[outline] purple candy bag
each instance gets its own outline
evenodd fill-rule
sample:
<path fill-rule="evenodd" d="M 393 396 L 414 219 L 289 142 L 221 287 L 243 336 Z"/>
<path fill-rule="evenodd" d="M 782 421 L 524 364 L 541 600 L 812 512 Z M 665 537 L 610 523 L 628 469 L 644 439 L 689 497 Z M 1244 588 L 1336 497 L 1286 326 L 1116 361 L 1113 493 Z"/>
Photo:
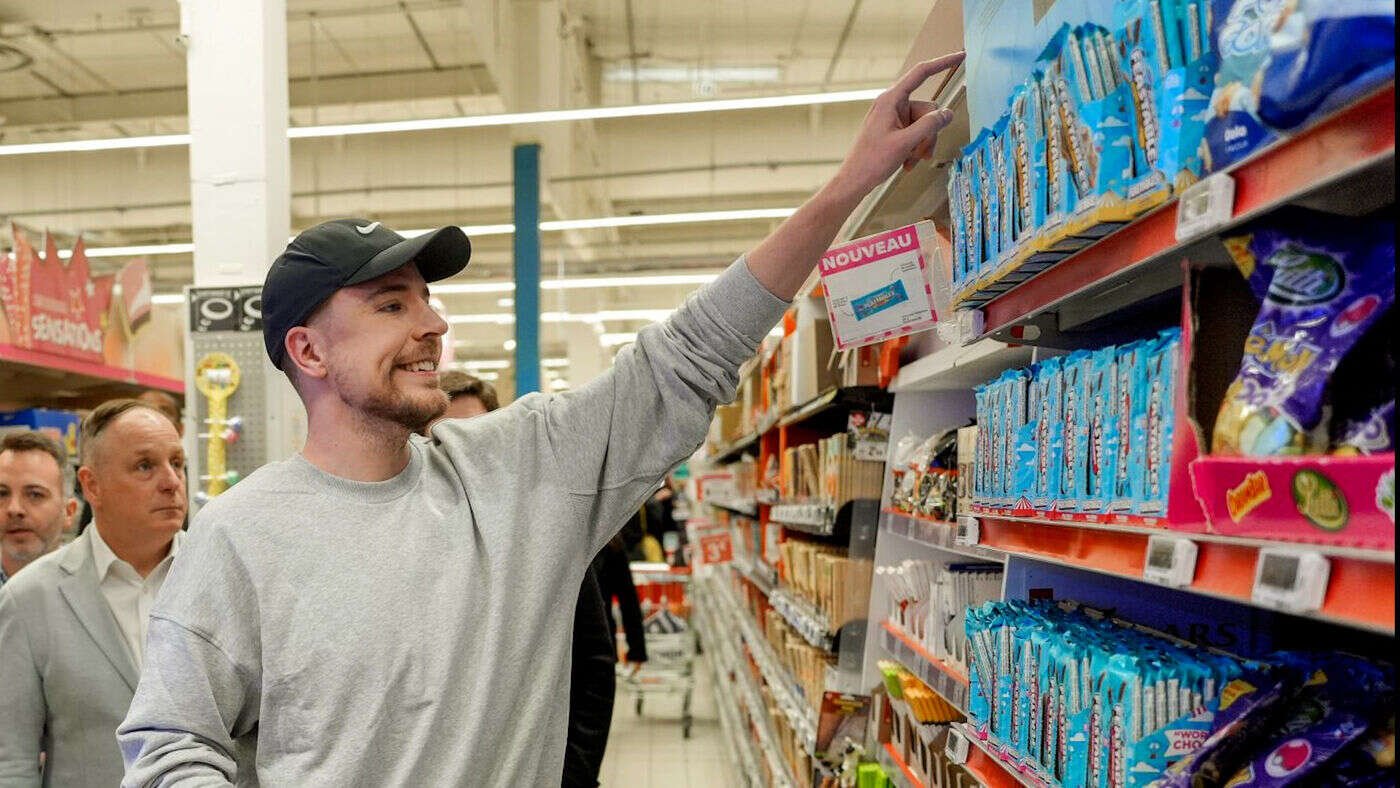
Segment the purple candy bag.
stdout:
<path fill-rule="evenodd" d="M 1241 370 L 1227 391 L 1213 433 L 1214 453 L 1256 456 L 1293 455 L 1325 451 L 1328 436 L 1322 423 L 1324 392 L 1339 362 L 1395 299 L 1394 222 L 1375 219 L 1357 219 L 1298 211 L 1246 234 L 1225 239 L 1225 245 L 1262 304 L 1246 343 Z"/>
<path fill-rule="evenodd" d="M 1394 699 L 1393 684 L 1386 671 L 1377 665 L 1341 654 L 1289 655 L 1283 655 L 1290 660 L 1306 659 L 1316 666 L 1300 691 L 1288 701 L 1289 712 L 1282 724 L 1263 740 L 1267 742 L 1227 784 L 1235 788 L 1245 786 L 1280 788 L 1304 779 L 1312 779 L 1333 757 L 1364 736 Z"/>

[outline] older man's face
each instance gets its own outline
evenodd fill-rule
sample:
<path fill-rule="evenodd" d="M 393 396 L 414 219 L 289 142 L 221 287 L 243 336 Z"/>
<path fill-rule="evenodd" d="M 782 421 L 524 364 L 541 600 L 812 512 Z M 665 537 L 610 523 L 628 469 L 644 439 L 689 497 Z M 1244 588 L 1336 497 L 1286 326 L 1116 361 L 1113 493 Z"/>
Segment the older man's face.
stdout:
<path fill-rule="evenodd" d="M 57 546 L 66 522 L 77 502 L 65 494 L 62 470 L 50 454 L 37 450 L 0 452 L 0 528 L 0 549 L 9 563 L 24 565 L 51 551 Z"/>
<path fill-rule="evenodd" d="M 185 457 L 179 436 L 168 418 L 148 408 L 135 408 L 120 415 L 100 434 L 80 473 L 86 496 L 104 533 L 120 530 L 135 537 L 137 530 L 152 529 L 173 535 L 181 529 L 186 514 Z"/>

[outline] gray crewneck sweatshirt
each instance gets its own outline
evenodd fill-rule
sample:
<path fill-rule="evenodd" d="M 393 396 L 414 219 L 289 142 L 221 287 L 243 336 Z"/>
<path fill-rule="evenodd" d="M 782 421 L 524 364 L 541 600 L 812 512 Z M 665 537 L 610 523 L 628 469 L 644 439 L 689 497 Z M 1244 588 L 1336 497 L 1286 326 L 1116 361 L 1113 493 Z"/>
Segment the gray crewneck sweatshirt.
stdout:
<path fill-rule="evenodd" d="M 371 484 L 343 480 L 318 470 L 299 456 L 256 471 L 200 510 L 151 614 L 145 664 L 132 706 L 117 735 L 127 767 L 124 786 L 223 785 L 252 778 L 235 772 L 255 748 L 257 782 L 265 786 L 558 786 L 561 777 L 566 733 L 572 624 L 579 585 L 588 562 L 673 467 L 702 444 L 715 405 L 733 398 L 738 371 L 787 306 L 756 281 L 742 258 L 662 323 L 644 328 L 605 374 L 572 393 L 527 396 L 512 405 L 476 419 L 440 421 L 429 438 L 414 438 L 409 465 L 391 480 Z"/>

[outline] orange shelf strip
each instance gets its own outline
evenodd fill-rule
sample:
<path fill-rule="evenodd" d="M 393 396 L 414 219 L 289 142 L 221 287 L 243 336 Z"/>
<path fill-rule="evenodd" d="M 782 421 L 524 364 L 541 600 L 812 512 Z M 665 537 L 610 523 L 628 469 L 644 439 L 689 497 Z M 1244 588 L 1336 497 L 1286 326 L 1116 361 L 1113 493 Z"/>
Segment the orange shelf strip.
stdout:
<path fill-rule="evenodd" d="M 886 750 L 894 761 L 899 767 L 910 784 L 918 788 L 926 788 L 925 782 L 920 781 L 903 759 L 900 754 L 890 742 L 884 745 Z"/>
<path fill-rule="evenodd" d="M 963 685 L 969 685 L 970 681 L 968 677 L 960 671 L 934 656 L 915 640 L 908 635 L 898 626 L 889 620 L 882 621 L 882 627 L 901 640 L 923 659 L 940 671 L 950 676 Z"/>
<path fill-rule="evenodd" d="M 184 381 L 135 370 L 111 366 L 0 343 L 0 359 L 30 366 L 60 371 L 108 381 L 159 389 L 178 394 L 184 394 Z"/>
<path fill-rule="evenodd" d="M 1076 527 L 1073 523 L 1042 524 L 982 517 L 979 545 L 1031 558 L 1041 558 L 1134 579 L 1141 579 L 1149 534 Z M 1327 618 L 1384 631 L 1395 630 L 1395 573 L 1393 564 L 1331 555 L 1329 589 L 1319 614 Z M 1250 603 L 1258 547 L 1197 540 L 1196 578 L 1188 590 Z M 1162 533 L 1191 539 L 1191 533 L 1162 529 Z"/>

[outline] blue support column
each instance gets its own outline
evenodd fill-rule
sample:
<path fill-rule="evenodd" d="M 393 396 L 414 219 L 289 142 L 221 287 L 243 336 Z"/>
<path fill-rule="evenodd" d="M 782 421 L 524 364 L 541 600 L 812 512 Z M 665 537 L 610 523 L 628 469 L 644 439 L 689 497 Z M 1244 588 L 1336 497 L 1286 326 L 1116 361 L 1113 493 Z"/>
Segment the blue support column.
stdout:
<path fill-rule="evenodd" d="M 515 145 L 513 152 L 514 198 L 514 238 L 513 242 L 515 291 L 514 298 L 515 326 L 515 393 L 517 397 L 540 390 L 540 247 L 539 224 L 539 144 Z"/>

